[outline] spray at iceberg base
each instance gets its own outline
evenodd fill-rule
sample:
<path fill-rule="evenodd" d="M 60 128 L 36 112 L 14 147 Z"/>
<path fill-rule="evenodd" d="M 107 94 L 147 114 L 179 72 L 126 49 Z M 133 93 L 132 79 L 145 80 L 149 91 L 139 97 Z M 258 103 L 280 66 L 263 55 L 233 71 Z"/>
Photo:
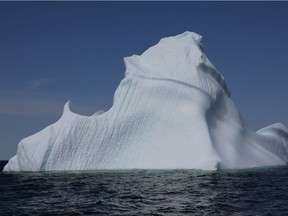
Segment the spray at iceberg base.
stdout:
<path fill-rule="evenodd" d="M 156 45 L 150 48 L 140 56 L 134 55 L 124 59 L 126 67 L 125 77 L 121 82 L 115 93 L 113 106 L 107 112 L 95 114 L 89 117 L 76 114 L 70 111 L 69 102 L 65 105 L 63 115 L 58 121 L 39 132 L 22 140 L 19 144 L 17 153 L 5 166 L 4 171 L 37 171 L 70 170 L 121 169 L 203 169 L 207 170 L 248 168 L 261 166 L 284 165 L 288 160 L 288 131 L 286 127 L 279 123 L 270 126 L 255 132 L 247 128 L 234 104 L 230 98 L 230 92 L 223 77 L 212 64 L 202 51 L 201 36 L 192 32 L 186 32 L 177 36 L 164 38 Z"/>

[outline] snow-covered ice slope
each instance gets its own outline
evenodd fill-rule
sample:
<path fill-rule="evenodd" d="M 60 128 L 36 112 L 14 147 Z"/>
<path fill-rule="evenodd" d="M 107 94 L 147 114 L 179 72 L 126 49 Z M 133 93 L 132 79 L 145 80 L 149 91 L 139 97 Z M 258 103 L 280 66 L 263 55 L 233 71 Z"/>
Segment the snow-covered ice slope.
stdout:
<path fill-rule="evenodd" d="M 89 117 L 76 114 L 70 111 L 69 102 L 65 105 L 63 115 L 58 121 L 39 132 L 22 140 L 19 144 L 17 153 L 4 168 L 5 171 L 34 171 L 67 170 L 122 169 L 142 168 L 147 169 L 174 169 L 179 168 L 204 169 L 208 170 L 223 169 L 245 168 L 261 166 L 282 165 L 288 162 L 288 131 L 286 127 L 280 124 L 274 124 L 255 133 L 247 128 L 234 104 L 230 98 L 230 92 L 223 77 L 217 70 L 202 51 L 201 36 L 192 32 L 186 32 L 177 36 L 164 38 L 156 45 L 150 48 L 140 56 L 135 55 L 125 58 L 126 72 L 124 77 L 115 93 L 113 106 L 107 112 L 95 114 Z"/>

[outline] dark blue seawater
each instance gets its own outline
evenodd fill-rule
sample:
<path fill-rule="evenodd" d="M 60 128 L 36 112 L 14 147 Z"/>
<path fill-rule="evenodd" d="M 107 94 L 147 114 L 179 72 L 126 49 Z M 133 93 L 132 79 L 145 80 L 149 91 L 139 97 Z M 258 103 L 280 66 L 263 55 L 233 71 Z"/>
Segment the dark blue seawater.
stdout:
<path fill-rule="evenodd" d="M 280 167 L 214 172 L 191 170 L 133 170 L 111 171 L 75 172 L 52 172 L 46 173 L 42 172 L 30 173 L 6 173 L 0 172 L 0 215 L 129 215 L 229 215 L 288 215 L 288 166 Z"/>

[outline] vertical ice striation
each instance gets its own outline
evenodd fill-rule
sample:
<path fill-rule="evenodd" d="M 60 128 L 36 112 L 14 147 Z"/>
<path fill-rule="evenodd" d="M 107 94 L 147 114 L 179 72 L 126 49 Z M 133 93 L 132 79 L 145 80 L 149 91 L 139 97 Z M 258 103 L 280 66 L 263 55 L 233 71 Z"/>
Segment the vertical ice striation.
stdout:
<path fill-rule="evenodd" d="M 223 77 L 202 51 L 202 36 L 192 32 L 185 32 L 177 36 L 164 38 L 156 45 L 145 51 L 141 56 L 135 55 L 124 58 L 126 68 L 125 77 L 121 82 L 115 93 L 113 106 L 107 111 L 103 113 L 97 113 L 89 117 L 76 114 L 70 111 L 69 102 L 65 105 L 63 115 L 58 121 L 39 132 L 22 140 L 19 144 L 17 153 L 4 168 L 5 171 L 35 171 L 68 170 L 121 169 L 204 169 L 208 170 L 223 169 L 245 168 L 261 166 L 282 165 L 288 162 L 288 129 L 279 123 L 261 130 L 256 133 L 247 128 L 233 102 L 230 98 L 230 92 Z"/>

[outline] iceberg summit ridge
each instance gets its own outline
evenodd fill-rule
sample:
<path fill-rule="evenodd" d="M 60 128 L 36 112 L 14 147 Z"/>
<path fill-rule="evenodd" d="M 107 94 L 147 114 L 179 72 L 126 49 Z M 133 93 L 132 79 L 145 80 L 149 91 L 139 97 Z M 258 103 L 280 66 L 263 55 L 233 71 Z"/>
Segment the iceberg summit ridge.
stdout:
<path fill-rule="evenodd" d="M 70 101 L 65 104 L 63 114 L 59 120 L 35 134 L 21 140 L 18 146 L 17 154 L 11 158 L 3 171 L 54 171 L 110 169 L 202 169 L 207 170 L 230 169 L 238 169 L 264 166 L 283 165 L 288 162 L 288 130 L 284 125 L 277 123 L 255 132 L 248 128 L 230 97 L 230 91 L 223 77 L 204 53 L 202 47 L 202 36 L 192 32 L 186 32 L 173 37 L 162 38 L 159 43 L 146 50 L 142 55 L 135 55 L 124 58 L 126 69 L 124 78 L 120 83 L 115 93 L 112 107 L 107 112 L 98 112 L 91 116 L 83 116 L 72 112 L 69 107 Z"/>
<path fill-rule="evenodd" d="M 177 81 L 196 86 L 208 93 L 213 94 L 216 90 L 211 88 L 214 84 L 213 88 L 222 88 L 229 97 L 230 95 L 230 91 L 227 86 L 223 76 L 220 73 L 208 59 L 202 50 L 202 36 L 195 33 L 186 31 L 182 34 L 172 37 L 168 37 L 161 39 L 159 43 L 145 51 L 141 56 L 135 55 L 124 58 L 126 69 L 125 76 L 129 76 L 130 74 L 153 78 L 158 78 Z M 211 82 L 206 81 L 211 79 Z"/>

